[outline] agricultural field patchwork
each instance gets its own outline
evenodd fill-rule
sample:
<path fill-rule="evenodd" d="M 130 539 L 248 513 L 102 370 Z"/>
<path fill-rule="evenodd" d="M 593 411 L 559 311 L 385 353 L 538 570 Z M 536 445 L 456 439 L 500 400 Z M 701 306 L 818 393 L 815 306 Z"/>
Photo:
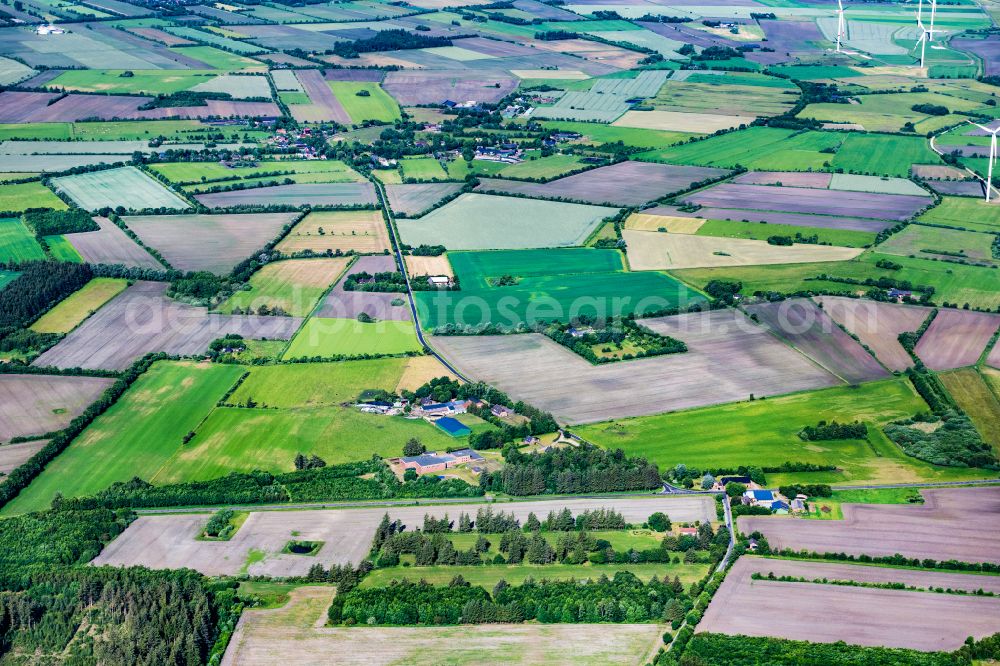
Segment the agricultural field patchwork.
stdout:
<path fill-rule="evenodd" d="M 1000 523 L 1000 193 L 986 191 L 1000 71 L 996 2 L 727 0 L 723 4 L 453 0 L 161 4 L 132 0 L 16 0 L 0 10 L 0 575 L 0 662 L 128 663 L 148 654 L 147 661 L 224 666 L 327 663 L 521 666 L 894 664 L 968 666 L 1000 661 Z"/>

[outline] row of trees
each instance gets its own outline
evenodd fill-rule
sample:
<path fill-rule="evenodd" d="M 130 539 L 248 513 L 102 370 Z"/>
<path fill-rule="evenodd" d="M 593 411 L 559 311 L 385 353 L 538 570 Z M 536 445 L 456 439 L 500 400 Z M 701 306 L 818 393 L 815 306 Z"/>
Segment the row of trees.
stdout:
<path fill-rule="evenodd" d="M 657 466 L 640 457 L 629 457 L 620 449 L 608 451 L 586 443 L 577 446 L 553 449 L 543 452 L 525 454 L 512 445 L 505 446 L 502 453 L 506 463 L 502 470 L 481 474 L 479 483 L 485 491 L 504 492 L 513 495 L 531 495 L 551 493 L 568 494 L 654 489 L 663 485 Z"/>
<path fill-rule="evenodd" d="M 447 586 L 434 586 L 424 582 L 396 582 L 388 587 L 356 588 L 347 594 L 336 597 L 328 612 L 329 620 L 335 624 L 400 625 L 450 625 L 462 623 L 517 623 L 535 620 L 544 623 L 592 623 L 596 622 L 629 623 L 668 621 L 678 615 L 682 617 L 693 604 L 682 589 L 678 591 L 673 582 L 654 577 L 646 584 L 628 571 L 618 571 L 612 580 L 603 575 L 598 580 L 540 581 L 529 580 L 516 586 L 500 581 L 490 593 L 478 586 L 471 586 L 459 577 Z"/>

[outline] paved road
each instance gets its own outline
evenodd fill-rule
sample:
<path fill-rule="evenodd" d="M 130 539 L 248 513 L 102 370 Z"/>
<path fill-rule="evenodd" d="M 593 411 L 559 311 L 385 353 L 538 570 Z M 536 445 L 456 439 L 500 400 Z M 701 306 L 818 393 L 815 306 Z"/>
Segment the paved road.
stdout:
<path fill-rule="evenodd" d="M 401 242 L 396 232 L 396 225 L 383 184 L 372 176 L 371 181 L 374 185 L 382 201 L 389 223 L 389 229 L 393 242 L 393 248 L 399 269 L 404 277 L 407 288 L 407 296 L 416 330 L 416 334 L 419 342 L 452 373 L 463 381 L 470 382 L 470 380 L 459 371 L 430 345 L 424 337 L 411 287 L 410 279 L 401 250 Z"/>

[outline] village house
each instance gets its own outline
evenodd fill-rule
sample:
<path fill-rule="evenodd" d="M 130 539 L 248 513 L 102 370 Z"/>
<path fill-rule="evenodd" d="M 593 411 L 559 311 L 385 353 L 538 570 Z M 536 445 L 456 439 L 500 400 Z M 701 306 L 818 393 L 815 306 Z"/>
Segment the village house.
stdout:
<path fill-rule="evenodd" d="M 771 508 L 774 503 L 780 501 L 776 494 L 773 491 L 764 489 L 746 490 L 743 496 L 744 500 L 743 504 L 748 504 L 754 506 L 761 506 L 767 508 Z M 785 503 L 785 510 L 789 507 Z"/>
<path fill-rule="evenodd" d="M 429 403 L 421 405 L 418 410 L 414 410 L 418 415 L 426 417 L 447 416 L 462 414 L 466 413 L 469 407 L 472 403 L 467 400 L 457 400 L 443 403 Z"/>
<path fill-rule="evenodd" d="M 501 404 L 494 404 L 490 410 L 492 415 L 498 418 L 506 418 L 510 416 L 514 413 L 513 410 L 506 406 Z"/>

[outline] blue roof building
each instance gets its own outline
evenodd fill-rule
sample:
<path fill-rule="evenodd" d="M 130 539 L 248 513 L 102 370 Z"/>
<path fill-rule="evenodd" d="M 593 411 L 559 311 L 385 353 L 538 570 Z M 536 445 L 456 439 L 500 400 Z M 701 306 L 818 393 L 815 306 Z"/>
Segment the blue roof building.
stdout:
<path fill-rule="evenodd" d="M 754 490 L 750 491 L 752 499 L 759 501 L 773 501 L 774 499 L 773 492 L 770 490 Z"/>
<path fill-rule="evenodd" d="M 452 437 L 459 437 L 468 435 L 472 432 L 469 427 L 457 420 L 449 417 L 442 417 L 433 422 Z"/>

